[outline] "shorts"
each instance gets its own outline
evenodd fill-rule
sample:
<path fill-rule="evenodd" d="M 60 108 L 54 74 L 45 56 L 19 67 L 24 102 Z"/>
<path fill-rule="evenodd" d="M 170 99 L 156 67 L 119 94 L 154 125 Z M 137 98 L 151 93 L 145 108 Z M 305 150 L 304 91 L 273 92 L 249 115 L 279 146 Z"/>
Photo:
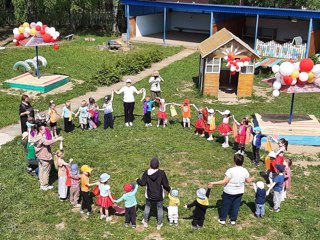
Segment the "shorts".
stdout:
<path fill-rule="evenodd" d="M 190 123 L 190 118 L 183 118 L 183 123 Z"/>
<path fill-rule="evenodd" d="M 51 127 L 56 127 L 57 126 L 57 122 L 52 123 L 54 122 L 50 122 L 50 127 L 53 128 Z"/>

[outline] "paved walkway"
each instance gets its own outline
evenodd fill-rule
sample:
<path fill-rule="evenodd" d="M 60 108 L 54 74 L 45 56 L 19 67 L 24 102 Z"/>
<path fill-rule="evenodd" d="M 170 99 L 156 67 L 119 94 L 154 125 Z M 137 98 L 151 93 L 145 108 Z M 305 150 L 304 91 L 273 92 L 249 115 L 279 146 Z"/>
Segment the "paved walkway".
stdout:
<path fill-rule="evenodd" d="M 73 108 L 76 109 L 80 106 L 81 102 L 84 98 L 86 101 L 90 97 L 96 98 L 94 99 L 97 100 L 104 98 L 106 95 L 111 94 L 112 90 L 117 90 L 124 86 L 125 86 L 125 79 L 130 78 L 133 84 L 151 75 L 154 70 L 159 70 L 165 67 L 174 62 L 182 59 L 194 53 L 196 50 L 189 49 L 185 49 L 180 52 L 161 61 L 152 65 L 151 68 L 145 70 L 136 75 L 132 76 L 124 76 L 122 81 L 118 83 L 114 84 L 110 86 L 100 87 L 93 92 L 89 92 L 84 95 L 78 97 L 71 100 Z M 17 136 L 21 135 L 20 123 L 18 124 L 14 124 L 0 129 L 0 147 L 8 142 L 12 141 Z M 63 106 L 62 104 L 57 106 L 58 113 L 62 111 Z"/>

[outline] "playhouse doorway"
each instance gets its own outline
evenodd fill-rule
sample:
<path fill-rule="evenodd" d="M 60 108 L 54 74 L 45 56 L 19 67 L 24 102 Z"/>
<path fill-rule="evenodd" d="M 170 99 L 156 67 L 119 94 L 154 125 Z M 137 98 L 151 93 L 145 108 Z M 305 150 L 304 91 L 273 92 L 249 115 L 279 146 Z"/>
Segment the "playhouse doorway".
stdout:
<path fill-rule="evenodd" d="M 232 75 L 229 69 L 221 69 L 220 73 L 219 82 L 219 92 L 223 92 L 224 94 L 237 95 L 238 83 L 239 76 L 239 72 L 236 72 L 236 74 Z"/>

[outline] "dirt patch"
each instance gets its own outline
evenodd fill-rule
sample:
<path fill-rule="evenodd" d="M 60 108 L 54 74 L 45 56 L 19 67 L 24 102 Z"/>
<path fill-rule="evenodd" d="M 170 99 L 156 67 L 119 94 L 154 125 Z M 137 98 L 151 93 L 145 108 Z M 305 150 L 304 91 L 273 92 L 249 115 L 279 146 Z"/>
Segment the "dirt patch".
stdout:
<path fill-rule="evenodd" d="M 155 232 L 148 235 L 148 236 L 143 239 L 145 240 L 164 240 L 166 239 L 162 238 L 159 232 Z"/>
<path fill-rule="evenodd" d="M 110 232 L 108 231 L 107 231 L 103 234 L 103 238 L 108 238 L 109 237 L 114 235 Z"/>
<path fill-rule="evenodd" d="M 311 173 L 309 171 L 305 171 L 303 172 L 305 176 L 310 176 Z"/>
<path fill-rule="evenodd" d="M 184 84 L 182 88 L 179 90 L 182 92 L 193 92 L 194 84 L 189 82 L 187 83 L 184 82 Z"/>
<path fill-rule="evenodd" d="M 61 224 L 57 224 L 55 225 L 56 229 L 60 230 L 64 230 L 65 228 L 65 223 L 63 222 L 59 223 Z"/>
<path fill-rule="evenodd" d="M 254 93 L 255 95 L 259 97 L 265 98 L 266 100 L 266 102 L 270 102 L 274 100 L 274 98 L 270 92 L 271 90 L 271 88 L 259 87 L 260 86 L 255 86 L 253 87 Z"/>
<path fill-rule="evenodd" d="M 320 166 L 320 162 L 318 160 L 317 162 L 313 161 L 295 161 L 294 164 L 297 165 L 301 166 L 301 167 L 316 166 Z"/>
<path fill-rule="evenodd" d="M 294 145 L 294 146 L 289 143 L 289 147 L 288 148 L 287 153 L 292 154 L 301 154 L 304 156 L 308 156 L 316 160 L 317 160 L 320 158 L 317 156 L 320 152 L 320 147 L 318 146 L 312 146 Z M 277 145 L 276 144 L 272 144 L 272 149 L 276 149 L 277 147 Z M 266 143 L 262 143 L 262 148 L 266 149 Z"/>
<path fill-rule="evenodd" d="M 144 230 L 144 229 L 143 225 L 137 225 L 135 230 L 138 232 L 143 232 Z"/>

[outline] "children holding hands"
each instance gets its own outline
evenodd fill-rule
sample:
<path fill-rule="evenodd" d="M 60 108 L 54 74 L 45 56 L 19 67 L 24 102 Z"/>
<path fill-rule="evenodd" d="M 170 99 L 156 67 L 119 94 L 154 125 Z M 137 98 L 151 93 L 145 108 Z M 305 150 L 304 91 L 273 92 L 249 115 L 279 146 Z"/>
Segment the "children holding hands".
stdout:
<path fill-rule="evenodd" d="M 89 183 L 89 178 L 91 174 L 92 170 L 88 165 L 83 165 L 80 169 L 82 173 L 81 176 L 81 195 L 82 201 L 80 213 L 84 213 L 84 210 L 87 210 L 87 214 L 88 216 L 92 214 L 92 210 L 89 193 L 90 191 L 90 187 L 96 185 L 96 183 L 90 184 Z"/>
<path fill-rule="evenodd" d="M 231 117 L 231 112 L 228 110 L 223 111 L 225 112 L 220 112 L 219 110 L 215 110 L 220 113 L 223 117 L 222 123 L 218 126 L 218 129 L 221 135 L 223 135 L 225 140 L 223 144 L 222 143 L 222 147 L 227 148 L 229 147 L 229 135 L 231 131 L 232 133 L 232 129 L 229 124 L 229 121 L 232 116 Z"/>
<path fill-rule="evenodd" d="M 104 111 L 104 129 L 107 129 L 109 126 L 112 130 L 113 128 L 113 114 L 112 116 L 113 110 L 113 102 L 114 92 L 113 90 L 111 96 L 109 95 L 105 97 L 105 101 L 102 107 L 103 108 L 98 110 Z"/>
<path fill-rule="evenodd" d="M 269 195 L 270 192 L 273 188 L 273 204 L 274 202 L 273 211 L 275 212 L 279 212 L 282 199 L 283 185 L 284 181 L 284 177 L 285 165 L 281 164 L 276 164 L 277 175 L 275 177 L 272 183 L 270 184 L 269 189 L 268 189 L 266 194 Z"/>
<path fill-rule="evenodd" d="M 258 183 L 253 183 L 253 185 L 255 193 L 255 203 L 256 207 L 255 216 L 259 218 L 263 218 L 265 214 L 265 207 L 266 195 L 266 191 L 264 188 L 264 183 L 261 181 L 256 182 Z"/>

